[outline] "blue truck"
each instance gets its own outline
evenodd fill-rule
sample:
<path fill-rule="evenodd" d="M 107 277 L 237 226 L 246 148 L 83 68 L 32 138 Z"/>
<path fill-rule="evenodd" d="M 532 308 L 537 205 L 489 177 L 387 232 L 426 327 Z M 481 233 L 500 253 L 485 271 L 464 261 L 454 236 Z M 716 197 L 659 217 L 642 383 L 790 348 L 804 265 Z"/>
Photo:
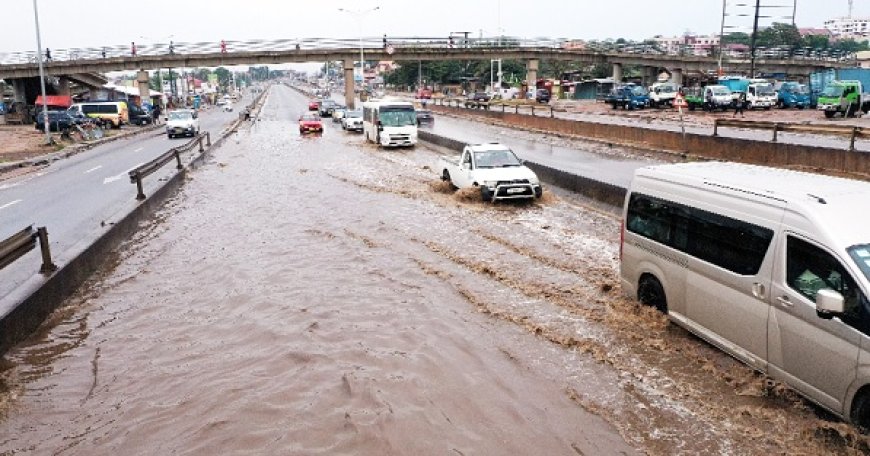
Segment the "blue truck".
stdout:
<path fill-rule="evenodd" d="M 777 91 L 777 106 L 781 108 L 793 108 L 804 109 L 810 107 L 812 103 L 809 89 L 807 85 L 792 81 L 787 81 L 778 84 Z"/>
<path fill-rule="evenodd" d="M 650 102 L 649 93 L 646 88 L 632 83 L 627 84 L 622 84 L 615 86 L 605 98 L 605 103 L 610 104 L 615 109 L 622 107 L 628 110 L 645 108 L 650 106 Z"/>

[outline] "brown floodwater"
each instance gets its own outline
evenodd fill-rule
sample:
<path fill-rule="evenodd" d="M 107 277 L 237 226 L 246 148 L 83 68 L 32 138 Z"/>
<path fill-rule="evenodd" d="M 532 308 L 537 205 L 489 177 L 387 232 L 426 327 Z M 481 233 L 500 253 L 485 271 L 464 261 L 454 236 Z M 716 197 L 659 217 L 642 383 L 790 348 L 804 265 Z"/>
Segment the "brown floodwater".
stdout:
<path fill-rule="evenodd" d="M 307 106 L 305 97 L 281 85 L 273 88 L 258 122 L 217 149 L 204 167 L 192 172 L 184 188 L 76 295 L 54 314 L 40 331 L 5 355 L 0 368 L 0 454 L 385 454 L 528 455 L 671 454 L 852 454 L 867 451 L 867 439 L 804 401 L 787 388 L 758 375 L 622 295 L 618 283 L 618 218 L 556 188 L 533 204 L 485 204 L 466 192 L 452 192 L 437 182 L 435 152 L 422 146 L 412 150 L 380 151 L 328 121 L 324 135 L 299 137 L 295 119 Z"/>

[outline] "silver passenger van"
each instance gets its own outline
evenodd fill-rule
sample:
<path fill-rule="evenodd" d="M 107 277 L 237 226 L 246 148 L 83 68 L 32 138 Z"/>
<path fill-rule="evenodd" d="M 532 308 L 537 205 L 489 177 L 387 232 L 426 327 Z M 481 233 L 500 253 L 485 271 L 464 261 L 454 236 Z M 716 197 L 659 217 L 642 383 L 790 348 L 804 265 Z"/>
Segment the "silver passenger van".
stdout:
<path fill-rule="evenodd" d="M 629 295 L 668 314 L 670 319 L 759 371 L 784 382 L 831 412 L 860 426 L 870 427 L 870 216 L 870 183 L 800 172 L 742 164 L 710 162 L 655 166 L 637 169 L 625 200 L 620 252 L 621 286 Z"/>

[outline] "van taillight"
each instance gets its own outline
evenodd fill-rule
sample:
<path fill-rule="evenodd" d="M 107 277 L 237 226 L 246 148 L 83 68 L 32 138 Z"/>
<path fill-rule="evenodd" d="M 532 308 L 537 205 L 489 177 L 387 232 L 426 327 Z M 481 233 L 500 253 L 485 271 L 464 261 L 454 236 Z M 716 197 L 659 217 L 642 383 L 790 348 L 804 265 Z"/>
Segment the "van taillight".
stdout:
<path fill-rule="evenodd" d="M 624 219 L 621 223 L 620 230 L 620 239 L 619 258 L 621 263 L 623 256 L 623 249 L 625 233 L 624 228 L 625 230 L 625 224 Z"/>

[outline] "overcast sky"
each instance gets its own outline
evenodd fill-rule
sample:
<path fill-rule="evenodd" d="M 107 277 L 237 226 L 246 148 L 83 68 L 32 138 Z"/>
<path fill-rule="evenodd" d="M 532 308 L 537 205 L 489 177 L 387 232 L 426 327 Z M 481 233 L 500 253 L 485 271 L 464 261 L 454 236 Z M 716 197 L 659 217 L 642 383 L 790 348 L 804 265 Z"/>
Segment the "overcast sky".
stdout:
<path fill-rule="evenodd" d="M 498 35 L 499 22 L 505 34 L 510 36 L 596 39 L 615 38 L 644 39 L 658 34 L 672 36 L 689 31 L 702 34 L 719 33 L 722 0 L 559 0 L 536 2 L 513 0 L 359 0 L 307 1 L 248 0 L 238 1 L 212 0 L 144 0 L 98 1 L 38 0 L 43 47 L 54 49 L 106 46 L 169 41 L 184 42 L 317 37 L 358 38 L 361 30 L 364 36 L 418 36 L 443 37 L 452 32 L 468 31 L 475 35 Z M 3 0 L 0 10 L 4 19 L 0 40 L 0 52 L 36 50 L 32 3 L 28 0 Z M 821 27 L 824 20 L 846 15 L 848 0 L 797 0 L 797 25 L 801 27 Z M 738 4 L 755 3 L 750 0 L 727 0 L 730 7 L 726 25 L 751 27 L 751 18 L 737 16 L 753 11 Z M 762 0 L 762 5 L 781 5 L 787 8 L 765 8 L 763 14 L 780 17 L 779 22 L 789 22 L 793 0 Z M 855 0 L 854 16 L 870 16 L 870 0 Z M 379 10 L 365 14 L 362 21 L 350 14 L 340 12 L 339 8 L 365 10 L 379 5 Z"/>

